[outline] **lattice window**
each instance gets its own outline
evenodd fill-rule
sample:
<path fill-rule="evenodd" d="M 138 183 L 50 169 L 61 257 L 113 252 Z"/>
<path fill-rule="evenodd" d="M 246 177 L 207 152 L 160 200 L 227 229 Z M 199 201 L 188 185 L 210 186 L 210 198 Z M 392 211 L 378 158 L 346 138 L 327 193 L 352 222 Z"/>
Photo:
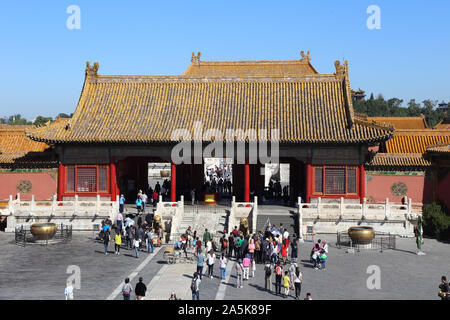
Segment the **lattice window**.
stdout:
<path fill-rule="evenodd" d="M 102 166 L 98 168 L 98 189 L 99 193 L 101 191 L 106 192 L 108 188 L 108 167 L 104 166 Z"/>
<path fill-rule="evenodd" d="M 65 188 L 66 192 L 74 192 L 75 190 L 75 167 L 71 166 L 73 167 L 66 167 L 66 184 Z"/>
<path fill-rule="evenodd" d="M 319 167 L 321 168 L 314 168 L 314 192 L 317 193 L 323 193 L 323 168 Z"/>
<path fill-rule="evenodd" d="M 357 192 L 357 169 L 355 168 L 347 168 L 347 193 L 350 194 L 356 194 Z"/>
<path fill-rule="evenodd" d="M 345 168 L 325 168 L 325 193 L 328 194 L 345 194 Z"/>
<path fill-rule="evenodd" d="M 77 192 L 96 192 L 97 190 L 97 167 L 78 167 L 77 170 Z"/>

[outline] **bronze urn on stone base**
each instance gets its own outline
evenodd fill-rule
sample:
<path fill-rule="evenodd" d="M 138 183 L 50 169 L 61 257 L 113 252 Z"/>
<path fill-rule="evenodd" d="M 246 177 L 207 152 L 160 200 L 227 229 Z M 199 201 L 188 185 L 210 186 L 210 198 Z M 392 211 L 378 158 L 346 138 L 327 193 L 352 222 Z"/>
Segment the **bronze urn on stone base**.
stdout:
<path fill-rule="evenodd" d="M 371 243 L 375 236 L 375 232 L 373 228 L 368 226 L 353 226 L 355 227 L 350 227 L 348 230 L 348 234 L 354 244 L 367 245 Z"/>
<path fill-rule="evenodd" d="M 30 230 L 35 240 L 48 240 L 52 239 L 56 232 L 57 227 L 55 223 L 35 223 L 31 226 Z"/>

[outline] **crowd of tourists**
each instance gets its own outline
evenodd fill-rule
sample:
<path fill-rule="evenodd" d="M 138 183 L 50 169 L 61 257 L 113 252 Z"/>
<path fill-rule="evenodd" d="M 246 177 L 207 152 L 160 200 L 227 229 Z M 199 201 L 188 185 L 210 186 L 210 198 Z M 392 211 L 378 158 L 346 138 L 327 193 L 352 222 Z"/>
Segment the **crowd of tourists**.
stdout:
<path fill-rule="evenodd" d="M 205 230 L 202 240 L 188 228 L 185 234 L 192 234 L 194 253 L 197 260 L 197 268 L 192 280 L 191 287 L 193 299 L 199 299 L 199 286 L 204 276 L 214 278 L 214 266 L 219 260 L 220 278 L 224 283 L 227 276 L 226 271 L 229 260 L 235 260 L 236 288 L 242 289 L 245 281 L 255 277 L 257 264 L 264 264 L 265 280 L 265 290 L 284 297 L 288 297 L 290 290 L 294 290 L 294 299 L 300 299 L 303 277 L 297 262 L 299 246 L 298 239 L 294 236 L 292 240 L 288 231 L 282 225 L 278 228 L 274 225 L 266 228 L 264 233 L 260 231 L 256 234 L 244 236 L 238 229 L 236 225 L 229 234 L 225 229 L 217 247 L 208 230 Z M 191 246 L 187 235 L 182 235 L 182 242 L 185 247 Z M 272 292 L 272 284 L 275 279 L 275 290 Z M 206 262 L 207 270 L 203 270 Z M 309 292 L 307 298 L 311 298 Z"/>
<path fill-rule="evenodd" d="M 137 211 L 137 214 L 145 213 L 146 211 L 147 205 L 151 205 L 155 208 L 161 195 L 166 200 L 170 195 L 170 186 L 171 182 L 166 178 L 161 185 L 158 180 L 154 187 L 149 186 L 146 192 L 142 190 L 138 190 L 135 202 L 136 207 Z M 119 212 L 123 213 L 125 209 L 126 198 L 122 193 L 119 198 Z"/>
<path fill-rule="evenodd" d="M 114 242 L 114 254 L 119 255 L 121 248 L 128 250 L 134 250 L 137 259 L 140 251 L 145 251 L 148 253 L 153 253 L 155 246 L 160 246 L 163 238 L 163 231 L 153 220 L 153 213 L 148 213 L 143 220 L 141 215 L 137 218 L 137 223 L 129 217 L 123 218 L 123 214 L 119 213 L 118 214 L 114 225 L 109 218 L 102 221 L 102 225 L 98 237 L 99 240 L 103 242 L 105 255 L 108 255 L 109 251 L 108 250 L 111 243 Z"/>
<path fill-rule="evenodd" d="M 294 290 L 294 299 L 300 299 L 301 287 L 303 278 L 297 263 L 299 247 L 298 238 L 290 235 L 287 229 L 281 223 L 280 226 L 267 226 L 264 232 L 260 231 L 258 233 L 245 235 L 235 226 L 231 232 L 224 231 L 217 244 L 210 231 L 206 229 L 201 236 L 189 226 L 185 232 L 174 243 L 174 249 L 188 257 L 188 250 L 196 264 L 196 271 L 193 276 L 191 287 L 193 299 L 200 299 L 200 284 L 204 276 L 211 279 L 215 277 L 214 266 L 218 264 L 221 280 L 225 282 L 227 277 L 227 267 L 230 260 L 235 261 L 234 270 L 236 274 L 236 287 L 241 289 L 246 281 L 255 277 L 257 263 L 264 266 L 265 291 L 287 298 L 290 290 Z M 163 234 L 161 228 L 155 227 L 153 213 L 143 214 L 138 214 L 137 221 L 119 212 L 114 222 L 109 219 L 103 220 L 99 235 L 99 239 L 103 242 L 105 255 L 109 254 L 109 245 L 114 242 L 114 255 L 120 255 L 120 249 L 134 250 L 136 259 L 141 251 L 153 254 L 154 247 L 161 245 Z M 323 241 L 319 240 L 314 246 L 311 254 L 311 258 L 315 268 L 325 269 L 326 255 L 329 246 Z M 124 281 L 122 293 L 125 299 L 129 299 L 132 289 L 128 281 Z M 145 193 L 140 191 L 136 198 L 146 204 L 146 199 Z M 146 294 L 138 295 L 135 287 L 136 297 L 142 297 Z M 175 293 L 171 298 L 177 299 Z M 271 290 L 274 282 L 275 289 Z"/>

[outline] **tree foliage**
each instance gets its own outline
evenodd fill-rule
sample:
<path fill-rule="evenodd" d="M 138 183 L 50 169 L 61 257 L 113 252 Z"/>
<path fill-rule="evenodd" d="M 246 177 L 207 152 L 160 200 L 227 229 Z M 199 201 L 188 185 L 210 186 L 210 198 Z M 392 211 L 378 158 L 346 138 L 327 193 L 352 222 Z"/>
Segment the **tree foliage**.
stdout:
<path fill-rule="evenodd" d="M 435 203 L 427 205 L 423 208 L 424 218 L 423 222 L 424 232 L 425 235 L 440 240 L 450 240 L 450 217 L 447 215 L 445 213 L 441 206 Z"/>
<path fill-rule="evenodd" d="M 391 117 L 399 116 L 408 117 L 424 115 L 428 125 L 434 126 L 440 122 L 444 117 L 442 110 L 435 109 L 439 101 L 428 99 L 423 101 L 422 104 L 418 103 L 413 98 L 407 103 L 407 107 L 403 106 L 403 100 L 397 98 L 393 98 L 386 100 L 384 98 L 380 93 L 375 100 L 373 92 L 368 100 L 356 101 L 354 103 L 354 108 L 356 112 L 365 114 L 369 116 L 378 117 L 382 116 Z"/>
<path fill-rule="evenodd" d="M 53 122 L 55 120 L 51 117 L 47 117 L 39 115 L 33 120 L 28 120 L 22 117 L 23 116 L 19 114 L 15 114 L 10 116 L 5 116 L 1 118 L 0 119 L 0 123 L 2 124 L 13 125 L 32 125 L 41 126 L 45 125 L 49 122 Z M 71 118 L 73 115 L 73 113 L 69 114 L 64 113 L 60 113 L 55 119 L 60 118 Z"/>

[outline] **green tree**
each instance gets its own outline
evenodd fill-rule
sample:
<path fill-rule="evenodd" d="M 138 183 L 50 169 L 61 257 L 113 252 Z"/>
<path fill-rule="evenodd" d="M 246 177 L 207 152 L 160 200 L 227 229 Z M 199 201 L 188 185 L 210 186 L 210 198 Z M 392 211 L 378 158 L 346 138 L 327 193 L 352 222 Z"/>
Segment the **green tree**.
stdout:
<path fill-rule="evenodd" d="M 38 116 L 34 121 L 34 123 L 33 124 L 37 126 L 42 126 L 46 124 L 46 123 L 50 121 L 50 122 L 54 120 L 50 117 L 48 117 Z"/>
<path fill-rule="evenodd" d="M 73 115 L 73 113 L 72 113 L 69 115 L 65 113 L 59 113 L 56 118 L 71 118 Z"/>
<path fill-rule="evenodd" d="M 24 118 L 19 114 L 16 114 L 9 117 L 7 123 L 9 125 L 23 125 L 32 124 Z"/>

